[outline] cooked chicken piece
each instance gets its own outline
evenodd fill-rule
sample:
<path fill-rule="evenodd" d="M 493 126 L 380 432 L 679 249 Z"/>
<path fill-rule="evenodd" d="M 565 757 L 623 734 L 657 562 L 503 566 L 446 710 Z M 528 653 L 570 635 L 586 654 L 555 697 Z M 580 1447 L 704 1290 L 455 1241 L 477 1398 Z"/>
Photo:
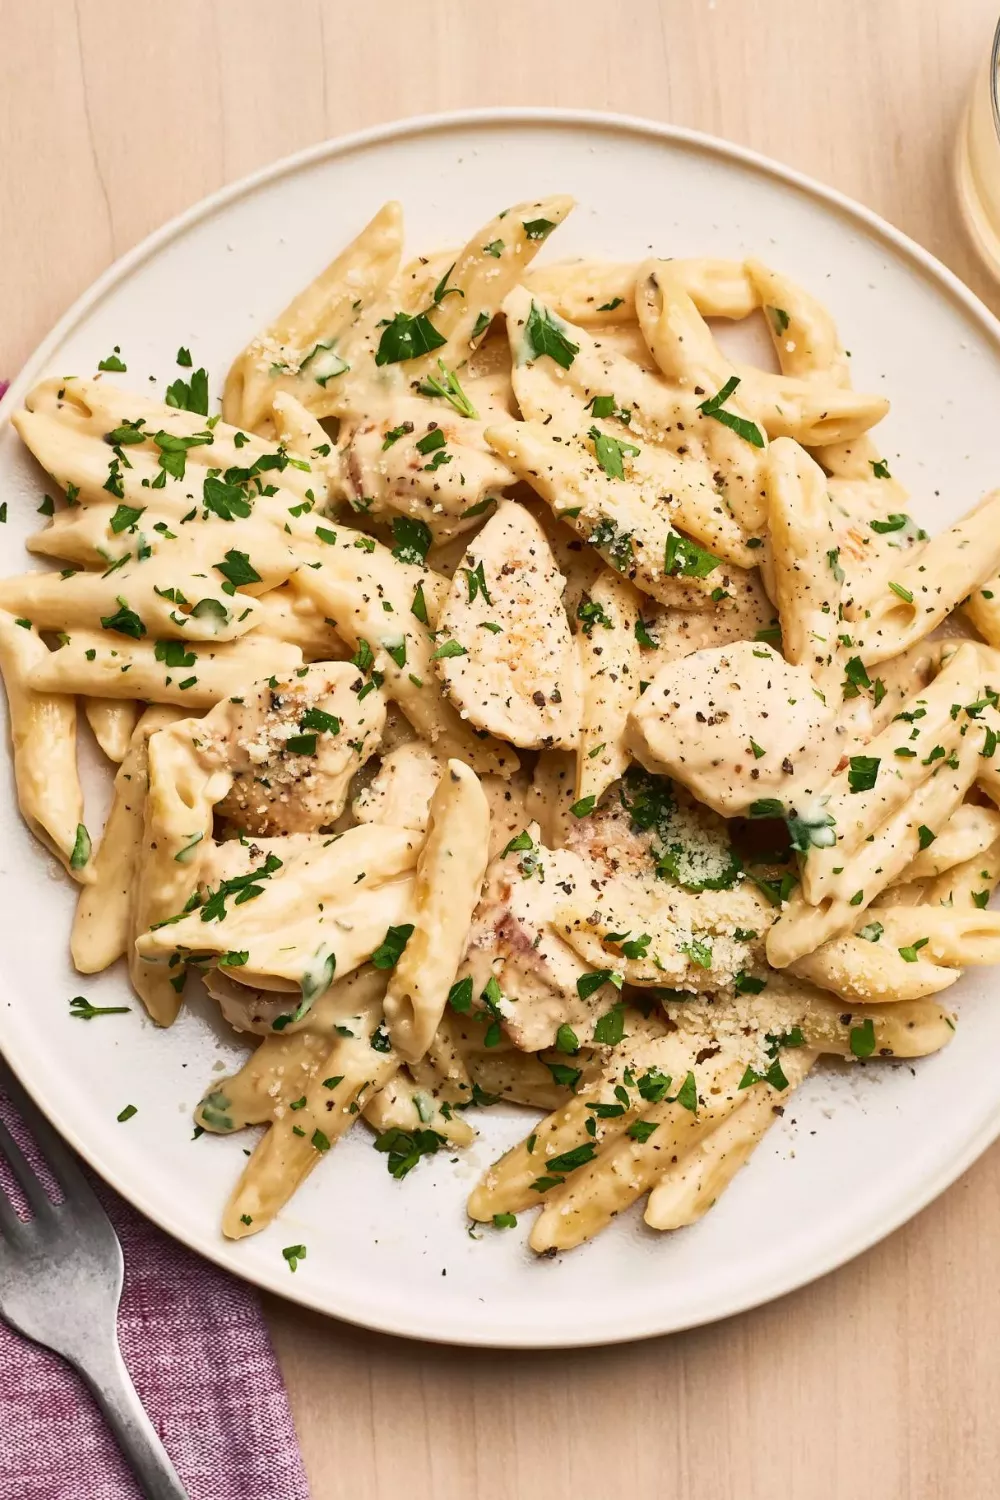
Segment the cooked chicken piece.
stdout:
<path fill-rule="evenodd" d="M 673 885 L 692 893 L 729 890 L 739 882 L 741 862 L 732 849 L 727 822 L 692 797 L 685 788 L 664 777 L 650 775 L 636 766 L 611 790 L 592 814 L 573 821 L 563 846 L 597 864 L 609 877 L 634 879 L 665 899 Z"/>
<path fill-rule="evenodd" d="M 804 667 L 791 666 L 766 644 L 745 642 L 696 652 L 663 667 L 630 714 L 629 741 L 636 756 L 647 769 L 676 778 L 715 811 L 729 817 L 749 812 L 767 816 L 759 805 L 768 801 L 780 803 L 772 815 L 794 810 L 802 821 L 817 829 L 827 822 L 818 798 L 857 729 L 843 713 L 825 705 Z"/>
<path fill-rule="evenodd" d="M 514 477 L 508 466 L 491 451 L 483 436 L 484 422 L 460 414 L 446 404 L 414 397 L 396 396 L 378 417 L 362 419 L 352 432 L 343 455 L 349 500 L 354 509 L 372 514 L 397 513 L 424 521 L 438 542 L 475 527 L 483 512 L 467 515 L 513 482 Z M 507 414 L 501 406 L 495 414 L 501 419 Z"/>
<path fill-rule="evenodd" d="M 385 702 L 378 688 L 367 690 L 363 677 L 353 663 L 317 663 L 281 680 L 273 677 L 245 691 L 239 700 L 225 699 L 200 724 L 196 744 L 203 757 L 233 772 L 232 788 L 217 806 L 217 813 L 243 831 L 260 836 L 328 829 L 343 811 L 351 778 L 379 745 L 385 720 Z"/>
<path fill-rule="evenodd" d="M 581 999 L 576 983 L 590 971 L 550 925 L 557 906 L 576 895 L 595 901 L 604 882 L 597 868 L 573 852 L 548 850 L 539 843 L 539 828 L 533 823 L 518 841 L 520 847 L 494 861 L 487 872 L 483 895 L 474 917 L 467 952 L 459 977 L 472 976 L 472 1003 L 483 1011 L 484 1024 L 499 1019 L 516 1047 L 533 1052 L 554 1044 L 560 1024 L 573 1026 L 581 1040 L 591 1037 L 594 1022 L 618 995 L 608 984 Z M 490 998 L 489 1006 L 482 997 L 492 979 L 499 988 L 499 998 Z"/>
<path fill-rule="evenodd" d="M 617 972 L 626 983 L 637 986 L 670 987 L 692 992 L 713 991 L 731 985 L 746 971 L 763 965 L 764 940 L 777 912 L 748 882 L 723 891 L 704 890 L 696 894 L 670 883 L 624 877 L 607 880 L 599 897 L 588 902 L 585 892 L 578 892 L 558 905 L 555 912 L 556 931 L 594 969 L 608 968 Z"/>
<path fill-rule="evenodd" d="M 438 620 L 437 666 L 452 701 L 471 725 L 523 748 L 573 747 L 578 741 L 582 707 L 580 665 L 561 599 L 566 581 L 559 572 L 542 529 L 525 509 L 511 500 L 503 503 L 470 545 Z"/>

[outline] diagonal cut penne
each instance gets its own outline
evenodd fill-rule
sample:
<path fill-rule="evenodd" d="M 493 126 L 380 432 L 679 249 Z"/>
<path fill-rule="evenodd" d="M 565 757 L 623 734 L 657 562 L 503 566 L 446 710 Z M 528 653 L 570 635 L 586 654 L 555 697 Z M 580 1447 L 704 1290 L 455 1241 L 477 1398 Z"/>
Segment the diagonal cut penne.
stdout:
<path fill-rule="evenodd" d="M 695 1223 L 714 1205 L 759 1144 L 766 1132 L 784 1111 L 787 1095 L 783 1090 L 780 1104 L 776 1104 L 773 1089 L 758 1087 L 747 1091 L 746 1099 L 657 1178 L 649 1194 L 644 1212 L 644 1221 L 651 1228 L 661 1231 L 673 1230 Z M 819 1054 L 814 1050 L 803 1047 L 782 1055 L 782 1068 L 789 1088 L 795 1088 L 805 1079 Z"/>
<path fill-rule="evenodd" d="M 842 643 L 841 603 L 844 572 L 839 563 L 839 550 L 825 474 L 800 445 L 787 438 L 778 438 L 768 449 L 766 473 L 770 538 L 771 591 L 780 618 L 783 655 L 788 662 L 806 667 L 832 703 L 836 702 L 843 679 L 844 647 Z"/>
<path fill-rule="evenodd" d="M 120 764 L 128 750 L 131 737 L 142 711 L 141 705 L 131 700 L 84 698 L 83 710 L 95 738 L 106 756 L 116 764 Z"/>
<path fill-rule="evenodd" d="M 234 361 L 226 380 L 222 408 L 227 422 L 253 431 L 268 427 L 275 395 L 282 391 L 294 396 L 306 409 L 323 416 L 328 405 L 326 386 L 344 362 L 336 353 L 358 319 L 379 303 L 399 266 L 402 247 L 403 217 L 399 203 L 387 202 L 359 234 Z"/>
<path fill-rule="evenodd" d="M 1000 491 L 993 491 L 955 525 L 931 539 L 911 561 L 902 561 L 892 578 L 883 581 L 877 594 L 856 600 L 850 615 L 854 622 L 852 631 L 858 638 L 859 654 L 868 666 L 898 655 L 935 629 L 965 598 L 984 585 L 1000 566 Z"/>
<path fill-rule="evenodd" d="M 734 366 L 724 355 L 681 280 L 673 274 L 671 261 L 644 262 L 637 274 L 636 306 L 640 325 L 659 367 L 670 380 L 711 397 L 735 379 L 738 389 L 726 404 L 762 426 L 770 438 L 791 437 L 808 447 L 846 441 L 864 434 L 886 414 L 890 404 L 881 396 L 859 394 L 833 380 L 823 383 L 764 372 L 749 366 Z"/>
<path fill-rule="evenodd" d="M 130 919 L 134 884 L 139 878 L 138 866 L 142 848 L 148 769 L 148 737 L 181 717 L 181 711 L 161 706 L 147 708 L 136 724 L 115 778 L 111 807 L 92 863 L 93 881 L 80 889 L 71 937 L 71 953 L 75 967 L 84 974 L 100 972 L 128 953 L 131 932 Z"/>
<path fill-rule="evenodd" d="M 666 454 L 657 454 L 657 473 L 636 467 L 628 479 L 602 469 L 594 447 L 566 441 L 536 422 L 520 422 L 487 429 L 487 437 L 494 448 L 576 534 L 598 551 L 605 562 L 653 598 L 681 609 L 700 607 L 714 595 L 718 600 L 739 590 L 745 576 L 741 568 L 728 566 L 677 532 L 683 504 L 686 530 L 692 531 L 691 516 L 711 513 L 711 493 L 685 479 L 678 463 L 669 482 L 659 468 L 668 462 Z"/>
<path fill-rule="evenodd" d="M 512 360 L 511 381 L 523 417 L 546 427 L 551 435 L 580 439 L 597 431 L 616 444 L 608 455 L 615 468 L 626 468 L 635 479 L 672 501 L 678 524 L 733 565 L 750 567 L 756 560 L 747 530 L 757 530 L 763 521 L 758 475 L 761 459 L 752 445 L 704 413 L 691 393 L 673 391 L 665 381 L 609 347 L 607 339 L 592 337 L 583 329 L 554 320 L 551 310 L 520 286 L 503 303 Z M 546 347 L 557 334 L 561 340 L 554 353 Z"/>
<path fill-rule="evenodd" d="M 642 614 L 638 591 L 611 569 L 603 570 L 577 609 L 580 631 L 577 638 L 584 680 L 582 721 L 576 759 L 575 798 L 593 797 L 598 801 L 608 787 L 624 774 L 631 760 L 627 746 L 628 714 L 639 699 L 642 654 L 636 630 Z"/>
<path fill-rule="evenodd" d="M 271 672 L 284 673 L 303 664 L 300 648 L 258 633 L 218 644 L 181 642 L 179 655 L 158 648 L 159 643 L 132 639 L 106 630 L 74 630 L 56 650 L 35 657 L 28 671 L 28 686 L 40 693 L 74 693 L 92 697 L 148 700 L 193 708 L 211 707 L 221 699 Z"/>
<path fill-rule="evenodd" d="M 475 773 L 459 760 L 448 760 L 432 798 L 426 839 L 417 858 L 415 878 L 416 927 L 390 977 L 384 1001 L 385 1017 L 395 1049 L 406 1062 L 415 1062 L 422 1058 L 438 1029 L 448 996 L 466 948 L 472 916 L 478 902 L 488 862 L 490 827 L 490 808 Z"/>
<path fill-rule="evenodd" d="M 31 831 L 57 856 L 74 879 L 85 883 L 93 877 L 89 862 L 90 839 L 83 822 L 84 805 L 76 758 L 77 707 L 73 696 L 55 687 L 45 689 L 30 681 L 38 666 L 47 662 L 50 654 L 29 621 L 20 622 L 13 616 L 0 610 L 0 668 L 7 696 L 15 783 L 20 810 Z"/>

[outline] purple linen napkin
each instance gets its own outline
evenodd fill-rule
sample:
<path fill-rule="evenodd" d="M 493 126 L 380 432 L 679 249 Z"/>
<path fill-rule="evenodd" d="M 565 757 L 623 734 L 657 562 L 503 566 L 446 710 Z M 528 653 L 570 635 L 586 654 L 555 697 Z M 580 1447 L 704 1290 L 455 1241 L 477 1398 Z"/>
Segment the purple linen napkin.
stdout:
<path fill-rule="evenodd" d="M 125 1262 L 125 1283 L 118 1325 L 122 1354 L 149 1415 L 192 1500 L 308 1500 L 308 1489 L 283 1383 L 254 1290 L 175 1244 L 101 1182 L 93 1182 L 121 1240 Z M 139 1500 L 142 1496 L 88 1392 L 77 1376 L 60 1358 L 21 1338 L 0 1321 L 0 1496 L 7 1500 Z M 0 1094 L 0 1114 L 52 1193 L 51 1179 L 40 1164 L 34 1143 L 6 1099 Z M 24 1215 L 24 1201 L 1 1160 L 0 1185 Z"/>

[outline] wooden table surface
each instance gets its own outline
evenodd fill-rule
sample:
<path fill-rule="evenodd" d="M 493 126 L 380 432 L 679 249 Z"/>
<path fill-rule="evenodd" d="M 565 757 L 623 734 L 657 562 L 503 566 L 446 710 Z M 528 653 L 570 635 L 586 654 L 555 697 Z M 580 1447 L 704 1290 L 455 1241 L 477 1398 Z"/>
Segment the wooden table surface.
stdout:
<path fill-rule="evenodd" d="M 987 48 L 999 0 L 553 0 L 373 0 L 353 6 L 334 0 L 0 0 L 0 372 L 14 370 L 62 311 L 112 260 L 165 220 L 225 183 L 305 145 L 392 117 L 471 105 L 532 104 L 609 108 L 701 128 L 771 154 L 871 205 L 945 261 L 997 310 L 1000 298 L 962 237 L 950 172 L 955 133 L 972 74 Z M 950 1500 L 997 1496 L 1000 1482 L 1000 1145 L 918 1219 L 845 1269 L 778 1303 L 705 1330 L 615 1349 L 538 1355 L 456 1351 L 379 1337 L 271 1302 L 268 1308 L 316 1500 L 564 1500 L 629 1493 L 692 1500 Z"/>

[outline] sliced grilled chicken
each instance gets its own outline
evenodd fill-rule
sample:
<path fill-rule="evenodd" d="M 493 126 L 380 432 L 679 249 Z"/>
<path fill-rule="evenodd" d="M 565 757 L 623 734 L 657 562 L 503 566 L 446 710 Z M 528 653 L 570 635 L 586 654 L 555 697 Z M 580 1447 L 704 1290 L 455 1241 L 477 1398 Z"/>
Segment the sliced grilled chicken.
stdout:
<path fill-rule="evenodd" d="M 729 818 L 746 813 L 768 815 L 756 804 L 778 801 L 773 816 L 793 809 L 818 829 L 825 823 L 817 798 L 856 730 L 850 719 L 825 704 L 805 668 L 790 665 L 765 643 L 744 642 L 699 651 L 664 666 L 629 715 L 630 747 L 646 769 L 676 778 L 711 808 Z"/>
<path fill-rule="evenodd" d="M 351 778 L 378 747 L 385 720 L 385 701 L 378 689 L 366 689 L 365 679 L 352 663 L 318 663 L 282 679 L 271 678 L 244 692 L 239 700 L 227 699 L 208 715 L 198 733 L 204 735 L 197 748 L 211 759 L 216 758 L 234 774 L 231 789 L 216 811 L 245 833 L 261 836 L 318 831 L 330 827 L 343 811 Z"/>
<path fill-rule="evenodd" d="M 562 600 L 565 585 L 541 526 L 516 502 L 504 502 L 469 547 L 463 564 L 457 571 L 439 619 L 437 665 L 451 700 L 471 725 L 523 748 L 573 747 L 578 743 L 581 715 L 581 670 Z"/>

